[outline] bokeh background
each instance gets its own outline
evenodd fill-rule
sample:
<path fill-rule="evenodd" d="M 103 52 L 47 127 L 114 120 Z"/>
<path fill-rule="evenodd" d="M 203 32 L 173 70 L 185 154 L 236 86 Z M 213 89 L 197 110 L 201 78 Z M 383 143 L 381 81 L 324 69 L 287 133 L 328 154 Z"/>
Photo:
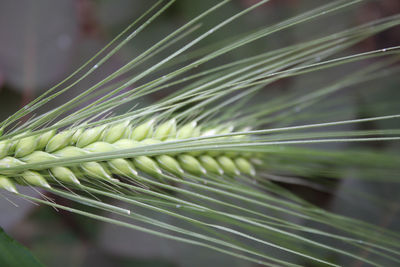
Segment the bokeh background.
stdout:
<path fill-rule="evenodd" d="M 156 1 L 145 0 L 34 0 L 0 0 L 0 121 L 5 118 L 61 80 L 87 60 Z M 18 207 L 0 197 L 0 225 L 14 238 L 29 248 L 46 266 L 206 266 L 256 266 L 208 250 L 158 238 L 137 232 L 101 223 L 65 212 L 35 205 L 19 199 L 12 200 Z M 275 34 L 238 50 L 198 69 L 203 70 L 212 65 L 249 56 L 261 52 L 317 37 L 379 18 L 400 12 L 400 0 L 385 0 L 371 2 L 343 12 Z M 78 93 L 145 50 L 149 46 L 193 17 L 219 1 L 213 0 L 179 0 L 146 30 L 124 48 L 88 80 L 84 81 L 71 91 L 71 95 Z M 323 0 L 273 0 L 267 4 L 203 41 L 198 47 L 228 40 L 233 36 L 273 23 L 327 2 Z M 362 42 L 351 51 L 358 52 L 400 44 L 400 30 L 396 28 Z M 342 204 L 330 194 L 322 194 L 299 186 L 290 186 L 292 190 L 321 206 L 346 214 Z M 327 77 L 334 78 L 337 72 L 322 76 L 308 75 L 291 79 L 285 79 L 274 85 L 275 91 L 281 94 L 299 87 L 323 83 Z M 255 0 L 235 0 L 208 18 L 204 23 L 210 26 L 256 2 Z M 364 192 L 389 194 L 388 189 L 351 180 L 336 185 L 336 191 L 353 186 L 365 187 Z M 394 227 L 400 205 L 390 205 L 382 212 L 388 216 L 382 219 L 385 227 Z M 398 79 L 369 84 L 389 91 L 383 97 L 400 97 L 391 93 L 398 91 Z M 85 209 L 77 204 L 52 196 L 58 202 Z M 150 103 L 165 95 L 154 94 L 143 100 Z M 166 55 L 161 53 L 157 58 L 139 67 L 144 69 Z M 64 100 L 60 99 L 53 102 L 48 108 L 59 105 Z M 359 217 L 370 219 L 368 213 L 360 211 Z M 372 96 L 364 101 L 375 101 Z"/>

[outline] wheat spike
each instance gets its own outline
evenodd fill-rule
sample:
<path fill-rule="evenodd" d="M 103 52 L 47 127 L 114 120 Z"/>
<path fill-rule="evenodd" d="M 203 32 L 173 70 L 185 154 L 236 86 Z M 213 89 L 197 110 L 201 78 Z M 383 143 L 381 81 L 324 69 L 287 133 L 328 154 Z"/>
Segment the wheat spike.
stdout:
<path fill-rule="evenodd" d="M 86 129 L 68 129 L 57 133 L 53 130 L 36 135 L 21 138 L 13 141 L 7 140 L 0 142 L 0 167 L 13 167 L 25 164 L 36 163 L 39 167 L 19 173 L 15 172 L 2 173 L 0 187 L 12 192 L 17 192 L 12 182 L 24 182 L 30 185 L 51 188 L 45 173 L 62 182 L 79 185 L 80 181 L 78 177 L 82 174 L 90 178 L 114 181 L 113 175 L 123 176 L 133 179 L 139 174 L 137 170 L 159 179 L 164 171 L 181 177 L 186 172 L 197 175 L 204 175 L 211 173 L 221 175 L 225 173 L 230 176 L 236 176 L 242 173 L 249 176 L 255 176 L 255 169 L 246 155 L 239 153 L 233 153 L 225 151 L 197 151 L 193 153 L 180 153 L 172 155 L 140 156 L 132 158 L 123 158 L 111 159 L 105 162 L 84 162 L 79 164 L 78 168 L 74 167 L 60 166 L 45 168 L 40 167 L 40 163 L 61 158 L 70 158 L 95 153 L 101 153 L 162 143 L 171 140 L 178 140 L 207 135 L 227 133 L 233 130 L 232 126 L 216 129 L 201 130 L 194 121 L 178 127 L 175 118 L 157 125 L 154 118 L 137 126 L 132 126 L 129 120 L 117 123 L 111 123 Z"/>

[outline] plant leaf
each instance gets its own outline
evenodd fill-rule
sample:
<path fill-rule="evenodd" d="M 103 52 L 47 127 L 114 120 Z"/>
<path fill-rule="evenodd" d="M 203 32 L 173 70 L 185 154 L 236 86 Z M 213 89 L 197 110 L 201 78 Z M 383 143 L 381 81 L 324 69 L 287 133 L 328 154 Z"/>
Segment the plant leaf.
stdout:
<path fill-rule="evenodd" d="M 0 228 L 0 266 L 14 267 L 24 266 L 28 266 L 32 267 L 39 266 L 45 266 L 40 263 L 36 257 L 26 248 L 17 242 L 5 233 L 3 229 Z"/>

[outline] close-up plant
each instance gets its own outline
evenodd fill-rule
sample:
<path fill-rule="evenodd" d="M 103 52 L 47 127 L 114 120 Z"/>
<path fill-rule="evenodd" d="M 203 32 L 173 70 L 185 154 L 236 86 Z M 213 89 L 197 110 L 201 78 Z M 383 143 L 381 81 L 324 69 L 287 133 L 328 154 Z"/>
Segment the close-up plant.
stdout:
<path fill-rule="evenodd" d="M 25 76 L 23 82 L 11 82 L 17 71 L 11 65 L 6 47 L 0 47 L 0 72 L 4 71 L 4 88 L 23 87 L 21 108 L 7 88 L 0 92 L 3 113 L 0 125 L 0 193 L 4 218 L 18 212 L 21 202 L 31 206 L 30 211 L 8 226 L 0 234 L 0 266 L 9 266 L 74 266 L 323 266 L 400 266 L 399 200 L 400 162 L 400 111 L 399 107 L 400 15 L 396 1 L 337 0 L 333 1 L 215 1 L 155 0 L 124 3 L 136 9 L 135 18 L 121 31 L 121 25 L 114 23 L 119 33 L 113 38 L 103 34 L 109 42 L 97 52 L 94 47 L 78 60 L 79 66 L 58 83 L 56 75 L 41 83 Z M 108 19 L 114 9 L 117 17 L 126 8 L 122 2 L 93 1 Z M 25 42 L 28 58 L 22 69 L 40 73 L 40 64 L 33 68 L 31 44 Z M 100 35 L 101 29 L 90 19 L 86 20 L 86 32 Z M 63 57 L 60 51 L 48 56 L 53 69 Z M 23 235 L 31 228 L 34 234 L 43 233 L 36 242 Z M 73 41 L 62 35 L 57 41 L 63 47 Z M 58 244 L 63 244 L 57 257 L 49 256 Z M 106 241 L 108 249 L 99 249 L 100 235 Z M 51 42 L 39 43 L 43 50 L 50 50 Z M 11 10 L 15 2 L 10 0 L 2 10 Z M 82 246 L 65 246 L 72 238 Z M 65 234 L 63 241 L 55 241 L 60 232 Z M 27 6 L 39 13 L 42 7 Z M 12 28 L 4 18 L 5 29 Z M 157 252 L 161 243 L 165 252 Z M 13 54 L 18 54 L 17 47 L 12 47 Z M 379 8 L 384 11 L 368 15 Z"/>

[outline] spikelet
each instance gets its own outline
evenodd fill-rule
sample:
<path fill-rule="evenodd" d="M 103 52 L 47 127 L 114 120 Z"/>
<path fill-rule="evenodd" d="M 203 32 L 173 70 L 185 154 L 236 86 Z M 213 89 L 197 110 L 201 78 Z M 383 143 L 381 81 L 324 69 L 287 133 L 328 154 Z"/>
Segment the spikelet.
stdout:
<path fill-rule="evenodd" d="M 154 120 L 150 120 L 134 128 L 129 135 L 129 138 L 133 140 L 139 141 L 143 140 L 148 137 L 151 137 L 153 134 L 153 126 Z"/>
<path fill-rule="evenodd" d="M 50 139 L 45 148 L 45 151 L 50 153 L 65 147 L 69 144 L 71 140 L 74 133 L 73 131 L 69 130 L 65 131 L 63 131 L 55 135 Z"/>
<path fill-rule="evenodd" d="M 214 158 L 208 155 L 201 155 L 199 158 L 200 164 L 209 172 L 221 175 L 225 172 L 223 170 L 221 167 Z"/>
<path fill-rule="evenodd" d="M 39 173 L 35 171 L 24 171 L 21 175 L 22 177 L 26 182 L 27 183 L 31 185 L 36 186 L 48 188 L 50 188 L 50 186 L 44 177 Z"/>
<path fill-rule="evenodd" d="M 64 183 L 80 185 L 78 177 L 82 175 L 92 179 L 102 179 L 110 182 L 114 181 L 113 175 L 136 179 L 139 175 L 138 171 L 154 178 L 162 179 L 162 174 L 167 173 L 181 177 L 186 173 L 202 176 L 209 174 L 237 176 L 241 173 L 250 176 L 255 176 L 255 168 L 246 157 L 247 156 L 237 152 L 219 151 L 200 151 L 163 155 L 141 156 L 111 159 L 104 162 L 83 162 L 74 167 L 58 166 L 48 168 L 42 167 L 40 163 L 53 162 L 60 158 L 69 158 L 80 157 L 94 153 L 104 153 L 124 149 L 130 149 L 153 145 L 173 140 L 179 140 L 203 136 L 228 133 L 234 131 L 231 125 L 203 131 L 194 121 L 178 127 L 175 119 L 171 119 L 156 126 L 155 119 L 152 119 L 135 126 L 128 120 L 98 126 L 91 128 L 68 129 L 57 133 L 53 130 L 37 135 L 23 137 L 16 141 L 5 140 L 0 142 L 0 165 L 3 169 L 0 173 L 0 187 L 14 193 L 13 181 L 14 176 L 16 181 L 21 180 L 30 185 L 50 188 L 49 179 L 44 177 L 50 177 Z M 36 167 L 19 173 L 15 171 L 7 171 L 7 168 L 19 166 L 24 164 L 35 164 Z M 12 174 L 12 177 L 7 177 L 7 174 Z"/>
<path fill-rule="evenodd" d="M 56 134 L 56 130 L 50 130 L 40 135 L 37 140 L 36 149 L 39 150 L 43 150 L 49 142 L 52 137 Z"/>
<path fill-rule="evenodd" d="M 1 188 L 13 193 L 17 193 L 17 190 L 14 184 L 10 179 L 3 175 L 0 175 L 0 188 Z"/>
<path fill-rule="evenodd" d="M 33 152 L 36 148 L 37 138 L 34 136 L 31 136 L 20 139 L 17 143 L 16 143 L 14 155 L 16 156 L 14 157 L 23 157 Z"/>
<path fill-rule="evenodd" d="M 10 149 L 11 143 L 9 140 L 2 140 L 4 141 L 0 141 L 0 159 L 3 158 L 8 155 Z"/>

